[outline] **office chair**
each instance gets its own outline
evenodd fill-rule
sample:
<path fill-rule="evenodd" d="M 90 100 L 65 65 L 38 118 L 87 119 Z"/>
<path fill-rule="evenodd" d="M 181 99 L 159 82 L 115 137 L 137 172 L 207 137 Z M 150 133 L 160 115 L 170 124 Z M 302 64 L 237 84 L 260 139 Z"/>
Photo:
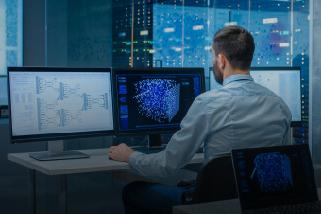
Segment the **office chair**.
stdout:
<path fill-rule="evenodd" d="M 144 192 L 148 191 L 148 194 L 154 194 L 156 189 L 163 185 L 161 184 L 157 184 L 141 181 L 136 181 L 125 186 L 123 190 L 123 199 L 125 206 L 126 212 L 133 212 L 133 207 L 136 213 L 161 213 L 163 214 L 172 213 L 172 207 L 178 205 L 201 203 L 222 200 L 232 199 L 237 197 L 233 170 L 231 158 L 230 156 L 223 156 L 225 157 L 216 158 L 208 162 L 198 173 L 196 180 L 192 182 L 180 182 L 178 185 L 181 189 L 183 193 L 177 199 L 175 194 L 170 197 L 169 198 L 171 187 L 165 185 L 165 190 L 160 196 L 163 205 L 160 206 L 150 203 L 146 206 L 145 202 L 139 199 L 146 197 Z"/>
<path fill-rule="evenodd" d="M 187 192 L 183 194 L 182 199 L 183 204 L 187 204 L 202 203 L 214 201 L 225 200 L 237 198 L 237 193 L 235 180 L 232 163 L 231 156 L 230 155 L 226 156 L 213 159 L 206 164 L 199 172 L 196 179 L 195 184 L 195 189 L 191 192 Z"/>

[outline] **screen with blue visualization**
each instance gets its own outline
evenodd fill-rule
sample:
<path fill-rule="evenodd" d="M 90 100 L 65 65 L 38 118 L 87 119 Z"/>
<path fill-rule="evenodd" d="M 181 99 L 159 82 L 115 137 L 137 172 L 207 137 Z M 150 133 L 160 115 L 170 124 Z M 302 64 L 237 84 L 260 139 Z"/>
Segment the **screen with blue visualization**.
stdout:
<path fill-rule="evenodd" d="M 196 96 L 202 93 L 203 89 L 203 80 L 201 74 L 186 74 L 182 71 L 175 74 L 166 73 L 166 74 L 150 72 L 116 73 L 117 94 L 118 116 L 119 132 L 144 131 L 149 131 L 174 130 L 178 129 L 181 121 L 186 114 L 189 108 L 193 102 Z"/>
<path fill-rule="evenodd" d="M 250 73 L 253 78 L 255 82 L 269 89 L 282 98 L 283 100 L 288 106 L 292 114 L 292 122 L 301 122 L 301 88 L 300 69 L 271 69 L 267 68 L 263 69 L 258 69 L 252 68 Z"/>
<path fill-rule="evenodd" d="M 7 87 L 7 77 L 5 76 L 0 76 L 0 106 L 4 105 L 4 106 L 8 105 Z"/>
<path fill-rule="evenodd" d="M 111 76 L 110 72 L 78 72 L 76 70 L 73 72 L 62 71 L 58 72 L 47 72 L 13 71 L 9 72 L 10 101 L 12 136 L 15 137 L 30 135 L 58 134 L 83 133 L 105 131 L 113 130 L 112 104 L 111 93 Z"/>
<path fill-rule="evenodd" d="M 293 146 L 272 147 L 236 150 L 232 151 L 233 165 L 239 191 L 239 196 L 241 203 L 242 209 L 256 209 L 287 204 L 305 203 L 305 202 L 317 200 L 316 188 L 315 185 L 313 171 L 313 167 L 308 146 L 306 143 Z"/>

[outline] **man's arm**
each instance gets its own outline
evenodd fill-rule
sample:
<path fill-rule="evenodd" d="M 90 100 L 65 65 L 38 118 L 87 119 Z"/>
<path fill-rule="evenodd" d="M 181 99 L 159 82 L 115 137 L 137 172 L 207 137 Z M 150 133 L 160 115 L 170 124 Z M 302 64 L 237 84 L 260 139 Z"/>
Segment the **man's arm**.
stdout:
<path fill-rule="evenodd" d="M 208 118 L 208 111 L 201 98 L 196 98 L 196 99 L 190 108 L 187 114 L 181 123 L 181 129 L 173 135 L 165 150 L 154 154 L 145 154 L 138 152 L 133 152 L 130 156 L 128 161 L 132 169 L 139 174 L 148 177 L 165 177 L 186 165 L 193 157 L 203 141 L 205 140 L 209 127 L 209 120 L 212 118 Z"/>

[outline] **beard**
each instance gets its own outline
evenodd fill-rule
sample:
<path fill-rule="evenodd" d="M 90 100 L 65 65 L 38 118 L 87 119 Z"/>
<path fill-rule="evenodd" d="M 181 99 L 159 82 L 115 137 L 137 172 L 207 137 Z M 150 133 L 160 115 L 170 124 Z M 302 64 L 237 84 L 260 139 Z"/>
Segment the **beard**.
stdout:
<path fill-rule="evenodd" d="M 218 84 L 223 85 L 223 76 L 222 72 L 223 73 L 217 65 L 217 63 L 214 63 L 214 68 L 213 72 L 214 76 L 215 79 Z"/>

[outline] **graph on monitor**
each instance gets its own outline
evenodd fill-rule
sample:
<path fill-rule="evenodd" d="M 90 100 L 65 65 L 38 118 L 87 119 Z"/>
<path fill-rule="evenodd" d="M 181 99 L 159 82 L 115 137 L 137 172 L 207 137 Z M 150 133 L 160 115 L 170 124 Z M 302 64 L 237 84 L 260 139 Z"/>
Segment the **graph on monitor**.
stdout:
<path fill-rule="evenodd" d="M 10 79 L 10 97 L 12 124 L 12 132 L 13 136 L 55 133 L 70 133 L 100 131 L 113 130 L 112 108 L 111 101 L 111 88 L 110 73 L 96 72 L 98 73 L 82 72 L 12 72 L 9 77 Z"/>

